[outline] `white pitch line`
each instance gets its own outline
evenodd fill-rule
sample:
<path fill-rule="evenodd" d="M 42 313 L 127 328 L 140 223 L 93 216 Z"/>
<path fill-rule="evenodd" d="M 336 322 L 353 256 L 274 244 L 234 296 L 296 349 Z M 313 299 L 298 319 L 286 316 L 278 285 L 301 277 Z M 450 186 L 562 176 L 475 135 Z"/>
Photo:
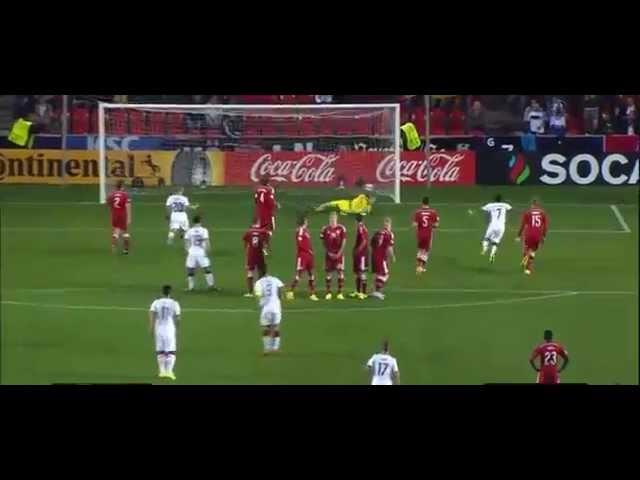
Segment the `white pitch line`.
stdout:
<path fill-rule="evenodd" d="M 528 290 L 506 289 L 484 289 L 462 288 L 457 289 L 447 288 L 405 288 L 400 287 L 396 288 L 390 288 L 387 290 L 394 292 L 420 293 L 421 292 L 427 293 L 431 292 L 436 293 L 509 293 L 532 294 L 544 294 L 567 293 L 573 292 L 585 295 L 638 295 L 638 291 L 617 291 L 595 290 Z"/>
<path fill-rule="evenodd" d="M 39 227 L 2 227 L 1 231 L 14 231 L 18 232 L 23 231 L 27 232 L 36 231 L 111 231 L 111 227 L 55 227 L 41 226 Z M 562 229 L 549 230 L 549 233 L 568 234 L 577 234 L 581 233 L 588 234 L 623 234 L 630 233 L 630 231 L 618 230 L 606 230 Z M 470 232 L 481 233 L 482 228 L 438 228 L 435 232 L 450 233 L 468 233 Z M 217 227 L 208 225 L 213 235 L 217 232 L 245 232 L 247 228 L 227 227 Z M 131 229 L 131 233 L 142 232 L 154 232 L 165 231 L 166 227 L 136 228 Z M 393 231 L 412 231 L 414 227 L 397 227 Z M 509 232 L 517 232 L 517 229 L 508 229 Z"/>
<path fill-rule="evenodd" d="M 386 306 L 382 305 L 369 307 L 327 308 L 303 308 L 283 309 L 287 314 L 320 312 L 326 312 L 335 313 L 349 311 L 347 312 L 365 311 L 416 310 L 471 307 L 519 303 L 530 301 L 535 301 L 566 297 L 579 295 L 579 292 L 571 291 L 567 292 L 539 296 L 509 299 L 504 299 L 476 302 L 447 304 L 425 305 L 412 305 Z M 89 305 L 49 304 L 29 302 L 7 301 L 2 301 L 2 304 L 11 305 L 36 307 L 47 308 L 56 308 L 80 310 L 105 310 L 128 311 L 148 311 L 148 308 L 132 307 Z M 219 313 L 257 313 L 257 309 L 206 308 L 199 308 L 184 308 L 183 311 L 188 312 Z"/>
<path fill-rule="evenodd" d="M 617 206 L 612 204 L 610 207 L 616 217 L 624 232 L 628 233 L 632 232 L 631 231 L 628 225 L 624 219 L 621 213 L 617 207 Z"/>
<path fill-rule="evenodd" d="M 393 292 L 420 293 L 498 293 L 521 294 L 548 294 L 575 293 L 586 295 L 638 295 L 639 291 L 605 290 L 587 290 L 565 289 L 556 289 L 538 290 L 526 289 L 522 290 L 516 289 L 482 288 L 415 288 L 391 287 L 386 290 Z M 84 287 L 50 288 L 5 288 L 1 291 L 8 292 L 52 293 L 78 292 L 89 291 L 104 291 L 125 290 L 135 287 L 120 286 L 116 287 Z"/>

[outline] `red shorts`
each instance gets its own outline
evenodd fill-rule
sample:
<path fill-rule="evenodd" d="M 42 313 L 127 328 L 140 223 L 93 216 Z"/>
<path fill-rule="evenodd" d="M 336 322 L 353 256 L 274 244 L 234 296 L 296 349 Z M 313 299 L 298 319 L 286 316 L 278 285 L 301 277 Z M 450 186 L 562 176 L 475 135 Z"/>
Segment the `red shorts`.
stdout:
<path fill-rule="evenodd" d="M 259 228 L 261 228 L 266 229 L 270 231 L 274 231 L 275 229 L 275 216 L 271 215 L 266 215 L 262 214 L 258 216 L 258 220 Z"/>
<path fill-rule="evenodd" d="M 251 271 L 258 270 L 265 265 L 264 256 L 262 255 L 252 255 L 247 258 L 246 265 L 246 269 L 247 271 Z"/>
<path fill-rule="evenodd" d="M 526 236 L 524 240 L 524 249 L 527 250 L 537 251 L 540 245 L 542 239 L 540 236 L 536 235 L 531 235 L 533 236 Z"/>
<path fill-rule="evenodd" d="M 312 255 L 298 255 L 296 259 L 296 272 L 306 271 L 311 274 L 313 274 L 314 268 L 314 259 Z"/>
<path fill-rule="evenodd" d="M 327 254 L 325 257 L 325 271 L 327 272 L 340 271 L 344 271 L 344 254 L 337 258 L 330 258 Z"/>
<path fill-rule="evenodd" d="M 546 371 L 542 370 L 538 373 L 536 383 L 541 384 L 559 384 L 560 382 L 559 376 L 557 370 L 550 370 Z"/>
<path fill-rule="evenodd" d="M 429 232 L 418 235 L 417 240 L 417 248 L 421 250 L 425 250 L 428 252 L 430 251 L 432 242 L 432 232 Z"/>
<path fill-rule="evenodd" d="M 364 255 L 360 255 L 356 254 L 353 255 L 353 273 L 365 273 L 368 269 L 368 255 L 365 253 Z"/>
<path fill-rule="evenodd" d="M 119 229 L 125 232 L 126 232 L 128 227 L 127 223 L 127 219 L 126 215 L 113 215 L 111 219 L 112 228 L 115 229 Z"/>
<path fill-rule="evenodd" d="M 378 275 L 385 276 L 389 274 L 389 271 L 386 256 L 380 256 L 372 255 L 372 272 Z"/>

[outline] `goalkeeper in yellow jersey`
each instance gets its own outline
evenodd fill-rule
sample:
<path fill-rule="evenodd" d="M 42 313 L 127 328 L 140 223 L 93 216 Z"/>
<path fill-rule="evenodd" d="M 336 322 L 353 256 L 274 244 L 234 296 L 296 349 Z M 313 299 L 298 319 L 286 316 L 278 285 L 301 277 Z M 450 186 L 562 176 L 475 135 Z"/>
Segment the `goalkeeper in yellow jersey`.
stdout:
<path fill-rule="evenodd" d="M 350 200 L 348 199 L 336 200 L 324 203 L 315 208 L 315 212 L 322 212 L 328 210 L 333 210 L 339 212 L 341 215 L 356 214 L 366 215 L 370 213 L 375 202 L 375 198 L 369 193 L 363 193 Z"/>

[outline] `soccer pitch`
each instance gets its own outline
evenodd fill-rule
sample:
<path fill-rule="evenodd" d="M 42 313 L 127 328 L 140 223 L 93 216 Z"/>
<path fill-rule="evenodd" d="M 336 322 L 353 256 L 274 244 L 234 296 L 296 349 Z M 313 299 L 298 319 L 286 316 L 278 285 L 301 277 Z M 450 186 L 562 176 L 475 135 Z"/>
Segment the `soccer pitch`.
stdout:
<path fill-rule="evenodd" d="M 165 192 L 149 189 L 133 196 L 132 250 L 129 257 L 110 253 L 110 226 L 108 208 L 97 204 L 97 187 L 44 187 L 3 185 L 0 190 L 2 232 L 1 379 L 2 384 L 97 383 L 232 384 L 367 384 L 366 361 L 385 337 L 390 340 L 392 355 L 397 356 L 403 384 L 479 384 L 493 382 L 533 382 L 535 377 L 527 357 L 549 327 L 571 355 L 571 363 L 562 376 L 562 383 L 638 384 L 638 188 L 544 187 L 404 188 L 402 205 L 378 202 L 366 221 L 371 236 L 387 214 L 393 218 L 398 262 L 392 266 L 385 300 L 308 301 L 305 280 L 298 288 L 296 301 L 283 303 L 282 353 L 263 358 L 256 300 L 241 297 L 245 290 L 244 253 L 241 237 L 251 221 L 253 206 L 252 190 L 225 188 L 187 192 L 211 232 L 213 272 L 222 291 L 185 293 L 184 253 L 181 242 L 166 246 Z M 156 361 L 147 318 L 148 307 L 164 283 L 171 283 L 184 312 L 178 335 L 177 382 L 156 379 Z M 289 284 L 294 272 L 294 229 L 296 213 L 303 207 L 342 196 L 332 190 L 278 190 L 281 206 L 268 263 L 270 272 Z M 550 218 L 550 234 L 535 263 L 533 276 L 525 277 L 520 269 L 521 245 L 514 241 L 521 214 L 532 195 L 538 195 Z M 490 200 L 498 192 L 514 205 L 495 265 L 480 255 L 480 241 L 487 224 L 481 211 L 472 216 L 466 211 Z M 426 275 L 415 277 L 415 234 L 410 225 L 413 212 L 426 192 L 441 217 Z M 328 215 L 319 214 L 310 218 L 319 294 L 323 292 L 323 252 L 318 234 Z M 354 288 L 350 254 L 354 239 L 354 219 L 341 216 L 340 220 L 348 228 L 346 292 Z M 197 273 L 197 286 L 203 290 L 205 280 Z"/>

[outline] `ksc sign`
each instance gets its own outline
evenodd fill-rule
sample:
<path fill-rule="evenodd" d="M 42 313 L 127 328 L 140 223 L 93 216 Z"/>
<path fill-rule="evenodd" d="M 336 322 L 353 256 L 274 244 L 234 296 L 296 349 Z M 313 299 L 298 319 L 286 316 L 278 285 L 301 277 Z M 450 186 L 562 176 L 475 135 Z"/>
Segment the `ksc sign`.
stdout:
<path fill-rule="evenodd" d="M 534 172 L 531 179 L 536 183 L 551 185 L 571 184 L 578 185 L 637 185 L 639 177 L 639 164 L 640 154 L 608 154 L 594 155 L 582 153 L 569 157 L 556 153 L 551 153 L 541 157 L 529 156 L 529 163 Z"/>

